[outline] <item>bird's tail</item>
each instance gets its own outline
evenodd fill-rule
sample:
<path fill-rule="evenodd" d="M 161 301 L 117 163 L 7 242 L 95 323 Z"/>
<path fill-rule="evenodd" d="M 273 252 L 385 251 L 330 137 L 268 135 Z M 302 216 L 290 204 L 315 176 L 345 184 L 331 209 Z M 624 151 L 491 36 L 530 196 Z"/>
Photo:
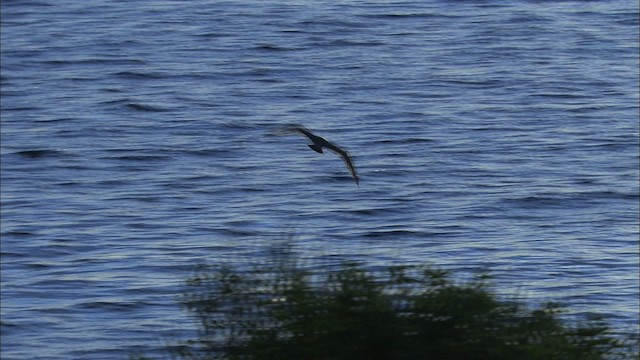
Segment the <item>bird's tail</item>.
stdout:
<path fill-rule="evenodd" d="M 319 153 L 323 153 L 322 147 L 314 144 L 311 144 L 307 146 L 311 147 L 310 148 Z"/>

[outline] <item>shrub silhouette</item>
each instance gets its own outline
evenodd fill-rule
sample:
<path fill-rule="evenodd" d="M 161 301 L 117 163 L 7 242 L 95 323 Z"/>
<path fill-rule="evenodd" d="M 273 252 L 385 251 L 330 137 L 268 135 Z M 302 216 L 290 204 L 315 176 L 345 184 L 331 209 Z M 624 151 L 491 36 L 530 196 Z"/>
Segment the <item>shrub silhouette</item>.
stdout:
<path fill-rule="evenodd" d="M 423 266 L 395 267 L 371 272 L 353 263 L 343 265 L 327 274 L 312 273 L 297 266 L 296 261 L 276 261 L 275 264 L 258 266 L 250 271 L 242 271 L 228 267 L 200 271 L 187 281 L 187 290 L 181 299 L 182 304 L 193 314 L 199 325 L 199 338 L 180 342 L 172 351 L 174 356 L 185 359 L 305 359 L 309 360 L 442 359 L 577 359 L 631 358 L 629 344 L 610 336 L 608 328 L 602 319 L 589 319 L 572 326 L 563 324 L 559 318 L 562 308 L 551 302 L 531 311 L 517 301 L 499 300 L 490 290 L 487 276 L 479 276 L 465 283 L 454 283 L 447 272 Z"/>

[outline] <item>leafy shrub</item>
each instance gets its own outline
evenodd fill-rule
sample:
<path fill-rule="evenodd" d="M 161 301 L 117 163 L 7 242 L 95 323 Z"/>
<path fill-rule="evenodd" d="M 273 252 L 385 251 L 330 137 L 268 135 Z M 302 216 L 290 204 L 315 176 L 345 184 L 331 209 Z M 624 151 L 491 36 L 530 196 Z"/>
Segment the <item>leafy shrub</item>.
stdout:
<path fill-rule="evenodd" d="M 326 274 L 319 274 L 301 269 L 294 261 L 278 261 L 274 264 L 258 266 L 253 271 L 242 271 L 227 267 L 201 271 L 187 281 L 187 290 L 180 301 L 199 323 L 199 338 L 182 342 L 172 350 L 174 356 L 185 359 L 305 359 L 309 360 L 442 359 L 577 359 L 633 358 L 627 352 L 628 344 L 612 337 L 606 324 L 600 319 L 590 319 L 572 326 L 566 325 L 558 318 L 563 308 L 551 302 L 531 311 L 517 301 L 500 301 L 490 290 L 487 276 L 480 276 L 465 283 L 454 283 L 447 272 L 422 266 L 390 267 L 381 271 L 368 271 L 355 264 L 346 264 Z"/>

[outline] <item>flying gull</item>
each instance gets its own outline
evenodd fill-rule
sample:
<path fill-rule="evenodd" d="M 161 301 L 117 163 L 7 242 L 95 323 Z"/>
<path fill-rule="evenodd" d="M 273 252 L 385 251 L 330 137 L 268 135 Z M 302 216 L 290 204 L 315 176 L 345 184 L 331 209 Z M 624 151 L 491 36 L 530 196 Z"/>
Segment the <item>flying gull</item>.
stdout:
<path fill-rule="evenodd" d="M 310 139 L 314 143 L 307 146 L 317 152 L 323 154 L 323 148 L 330 150 L 336 154 L 341 157 L 351 175 L 355 181 L 357 186 L 359 187 L 359 178 L 357 174 L 351 158 L 347 151 L 331 143 L 325 139 L 312 133 L 307 129 L 302 126 L 296 125 L 293 126 L 289 126 L 284 129 L 298 132 Z"/>

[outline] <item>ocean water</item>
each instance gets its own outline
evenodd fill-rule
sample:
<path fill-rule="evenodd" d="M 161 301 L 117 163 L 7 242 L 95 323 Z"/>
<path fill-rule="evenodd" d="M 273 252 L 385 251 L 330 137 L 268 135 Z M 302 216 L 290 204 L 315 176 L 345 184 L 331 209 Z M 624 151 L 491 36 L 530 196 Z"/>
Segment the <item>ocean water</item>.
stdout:
<path fill-rule="evenodd" d="M 373 268 L 395 264 L 432 264 L 464 275 L 483 268 L 492 272 L 498 289 L 521 294 L 534 304 L 550 300 L 566 303 L 574 314 L 603 313 L 617 332 L 638 332 L 638 213 L 639 209 L 638 170 L 638 4 L 634 1 L 188 1 L 2 1 L 1 7 L 1 216 L 1 350 L 3 359 L 126 359 L 131 353 L 161 354 L 165 343 L 191 334 L 196 327 L 177 302 L 183 283 L 198 264 L 227 262 L 246 267 L 266 260 L 274 244 L 291 237 L 296 254 L 309 262 L 328 266 L 341 260 L 357 260 Z M 359 189 L 337 156 L 312 152 L 305 137 L 279 134 L 279 127 L 299 123 L 350 151 L 360 176 Z"/>

